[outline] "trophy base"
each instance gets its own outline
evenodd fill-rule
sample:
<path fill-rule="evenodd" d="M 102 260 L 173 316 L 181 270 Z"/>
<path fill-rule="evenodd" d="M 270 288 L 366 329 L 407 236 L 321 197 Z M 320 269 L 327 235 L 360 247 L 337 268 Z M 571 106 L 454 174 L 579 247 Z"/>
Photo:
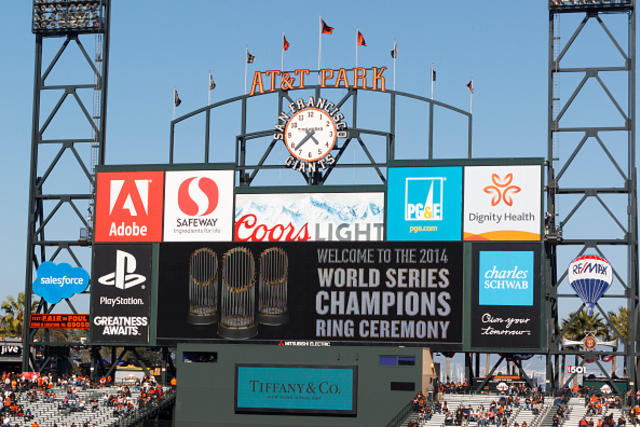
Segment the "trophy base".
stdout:
<path fill-rule="evenodd" d="M 211 325 L 217 323 L 217 316 L 213 315 L 201 316 L 191 314 L 187 314 L 187 322 L 192 325 Z"/>
<path fill-rule="evenodd" d="M 236 340 L 242 340 L 251 338 L 256 336 L 258 332 L 258 329 L 256 325 L 246 328 L 228 328 L 219 323 L 218 328 L 218 335 L 223 338 L 227 339 Z"/>
<path fill-rule="evenodd" d="M 256 318 L 258 323 L 269 326 L 280 326 L 286 324 L 289 320 L 289 314 L 288 312 L 281 314 L 270 315 L 259 313 L 256 314 Z"/>

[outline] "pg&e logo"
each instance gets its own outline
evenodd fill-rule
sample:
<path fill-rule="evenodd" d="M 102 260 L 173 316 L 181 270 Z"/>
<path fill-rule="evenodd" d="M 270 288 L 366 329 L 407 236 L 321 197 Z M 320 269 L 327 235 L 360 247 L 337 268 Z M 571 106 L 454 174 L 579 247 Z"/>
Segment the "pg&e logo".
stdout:
<path fill-rule="evenodd" d="M 532 306 L 534 293 L 534 251 L 479 251 L 479 269 L 479 305 L 510 306 Z"/>
<path fill-rule="evenodd" d="M 152 172 L 104 172 L 98 173 L 97 181 L 95 241 L 102 242 L 143 241 L 147 242 L 160 241 L 162 237 L 162 223 L 163 185 L 164 173 L 160 171 Z"/>
<path fill-rule="evenodd" d="M 444 184 L 446 178 L 442 177 L 425 178 L 419 177 L 405 178 L 405 221 L 443 221 L 443 206 Z"/>

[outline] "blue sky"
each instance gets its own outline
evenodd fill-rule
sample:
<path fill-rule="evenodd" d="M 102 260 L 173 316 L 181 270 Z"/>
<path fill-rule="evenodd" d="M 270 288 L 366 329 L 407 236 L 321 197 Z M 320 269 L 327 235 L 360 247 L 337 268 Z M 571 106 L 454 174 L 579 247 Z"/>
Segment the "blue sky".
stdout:
<path fill-rule="evenodd" d="M 323 67 L 353 66 L 356 27 L 363 33 L 368 46 L 360 48 L 358 61 L 361 66 L 387 66 L 387 84 L 391 87 L 392 61 L 389 54 L 394 38 L 398 42 L 397 90 L 426 95 L 429 68 L 433 62 L 437 71 L 436 99 L 467 111 L 470 97 L 465 84 L 474 78 L 474 157 L 544 157 L 546 153 L 548 12 L 545 1 L 498 0 L 487 2 L 468 0 L 453 2 L 413 1 L 359 1 L 332 3 L 321 2 L 276 4 L 262 1 L 224 2 L 218 1 L 114 0 L 112 7 L 106 163 L 167 163 L 173 87 L 177 87 L 183 102 L 176 113 L 183 114 L 207 104 L 207 71 L 212 70 L 217 86 L 212 95 L 214 101 L 242 94 L 245 46 L 257 57 L 250 70 L 279 69 L 283 30 L 291 46 L 285 57 L 285 68 L 315 68 L 317 61 L 319 15 L 336 31 L 323 37 Z M 0 22 L 3 33 L 1 79 L 4 83 L 0 105 L 0 139 L 3 145 L 0 168 L 4 192 L 0 218 L 5 226 L 0 258 L 3 273 L 2 297 L 23 291 L 33 79 L 34 37 L 30 30 L 31 1 L 5 0 Z M 611 45 L 593 28 L 588 28 L 567 58 L 568 64 L 590 65 L 618 59 Z M 567 119 L 576 123 L 582 120 L 616 123 L 616 112 L 599 98 L 598 88 L 588 87 Z M 85 76 L 79 57 L 72 55 L 61 62 L 61 74 L 51 79 L 74 83 L 73 76 Z M 614 75 L 604 77 L 614 93 L 626 101 L 624 81 Z M 593 178 L 599 182 L 612 171 L 595 174 L 588 167 L 569 178 L 577 182 Z M 62 173 L 55 182 L 61 188 L 78 184 L 74 175 Z M 577 20 L 568 16 L 562 20 L 562 37 L 566 41 Z M 560 87 L 565 99 L 575 85 L 574 76 Z M 57 48 L 55 40 L 45 50 L 45 56 L 50 58 Z M 619 27 L 610 27 L 614 34 L 626 41 Z M 594 153 L 593 167 L 601 166 Z M 63 120 L 57 127 L 62 131 L 67 123 Z M 93 39 L 88 40 L 88 48 L 93 51 Z"/>

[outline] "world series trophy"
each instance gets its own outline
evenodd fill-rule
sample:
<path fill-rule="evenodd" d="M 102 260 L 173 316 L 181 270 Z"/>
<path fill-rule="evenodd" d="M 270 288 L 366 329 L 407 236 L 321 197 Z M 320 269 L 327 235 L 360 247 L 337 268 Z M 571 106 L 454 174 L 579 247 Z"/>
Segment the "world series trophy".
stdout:
<path fill-rule="evenodd" d="M 279 326 L 288 322 L 289 316 L 287 308 L 288 257 L 284 250 L 278 247 L 272 247 L 262 252 L 259 258 L 259 281 L 258 308 L 257 319 L 260 324 L 274 326 Z"/>
<path fill-rule="evenodd" d="M 218 258 L 215 252 L 207 248 L 199 248 L 192 253 L 189 259 L 189 312 L 187 318 L 188 323 L 195 325 L 209 325 L 217 322 L 217 300 L 218 278 Z"/>
<path fill-rule="evenodd" d="M 258 331 L 255 321 L 255 261 L 252 253 L 246 247 L 237 247 L 229 250 L 222 256 L 222 278 L 221 297 L 220 320 L 218 326 L 218 333 L 222 338 L 231 339 L 246 339 L 256 336 Z"/>

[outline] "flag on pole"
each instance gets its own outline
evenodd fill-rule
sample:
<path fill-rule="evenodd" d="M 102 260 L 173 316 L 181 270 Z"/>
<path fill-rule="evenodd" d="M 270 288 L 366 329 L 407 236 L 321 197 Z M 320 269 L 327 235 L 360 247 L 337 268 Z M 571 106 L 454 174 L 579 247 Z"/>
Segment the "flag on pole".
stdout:
<path fill-rule="evenodd" d="M 436 81 L 436 72 L 435 68 L 432 68 L 432 81 Z"/>
<path fill-rule="evenodd" d="M 360 31 L 358 31 L 357 34 L 357 45 L 360 46 L 367 46 L 365 41 L 364 37 Z"/>
<path fill-rule="evenodd" d="M 470 80 L 466 85 L 472 95 L 474 93 L 473 84 L 473 80 Z"/>
<path fill-rule="evenodd" d="M 397 45 L 394 41 L 394 47 L 390 52 L 390 54 L 393 59 L 396 59 L 397 57 Z"/>
<path fill-rule="evenodd" d="M 321 19 L 322 29 L 321 28 L 321 33 L 326 34 L 332 34 L 334 27 L 327 25 L 325 21 Z"/>
<path fill-rule="evenodd" d="M 246 63 L 250 64 L 254 62 L 255 58 L 255 55 L 250 54 L 247 49 L 246 54 Z"/>
<path fill-rule="evenodd" d="M 174 103 L 175 107 L 178 107 L 181 103 L 182 102 L 178 95 L 177 89 L 174 88 Z"/>
<path fill-rule="evenodd" d="M 215 89 L 216 85 L 215 83 L 211 72 L 209 72 L 209 83 L 208 87 L 210 91 L 214 89 Z"/>
<path fill-rule="evenodd" d="M 283 35 L 283 50 L 286 51 L 290 47 L 290 43 L 287 40 L 284 34 Z"/>

